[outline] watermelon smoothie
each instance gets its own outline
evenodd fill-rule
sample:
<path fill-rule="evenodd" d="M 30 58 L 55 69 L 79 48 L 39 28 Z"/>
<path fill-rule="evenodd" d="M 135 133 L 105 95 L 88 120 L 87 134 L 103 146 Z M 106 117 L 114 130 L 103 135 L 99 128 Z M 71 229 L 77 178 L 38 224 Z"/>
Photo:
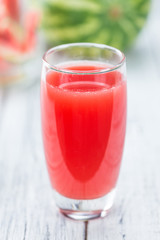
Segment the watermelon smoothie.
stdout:
<path fill-rule="evenodd" d="M 47 71 L 45 77 L 42 74 L 41 89 L 41 103 L 42 125 L 43 139 L 48 171 L 53 189 L 63 196 L 72 199 L 94 199 L 102 197 L 110 192 L 115 188 L 119 172 L 122 157 L 126 126 L 126 83 L 125 78 L 119 69 L 115 69 L 111 66 L 99 62 L 85 61 L 80 61 L 76 63 L 74 62 L 57 66 L 64 71 L 57 71 L 52 69 Z"/>

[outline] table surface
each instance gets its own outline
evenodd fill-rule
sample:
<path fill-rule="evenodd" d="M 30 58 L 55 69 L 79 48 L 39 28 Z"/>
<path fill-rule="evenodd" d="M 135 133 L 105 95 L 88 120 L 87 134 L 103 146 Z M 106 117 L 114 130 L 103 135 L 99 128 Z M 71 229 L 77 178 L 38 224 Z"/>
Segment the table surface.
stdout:
<path fill-rule="evenodd" d="M 118 189 L 114 206 L 106 218 L 87 222 L 76 222 L 63 217 L 58 211 L 55 206 L 46 168 L 43 151 L 40 120 L 39 82 L 30 88 L 18 90 L 12 89 L 0 89 L 0 240 L 49 240 L 53 239 L 58 240 L 125 240 L 160 240 L 160 106 L 160 20 L 159 16 L 160 10 L 160 1 L 156 1 L 152 8 L 152 12 L 145 28 L 139 36 L 135 45 L 127 55 L 128 79 L 128 115 L 127 134 L 122 166 L 118 184 Z"/>

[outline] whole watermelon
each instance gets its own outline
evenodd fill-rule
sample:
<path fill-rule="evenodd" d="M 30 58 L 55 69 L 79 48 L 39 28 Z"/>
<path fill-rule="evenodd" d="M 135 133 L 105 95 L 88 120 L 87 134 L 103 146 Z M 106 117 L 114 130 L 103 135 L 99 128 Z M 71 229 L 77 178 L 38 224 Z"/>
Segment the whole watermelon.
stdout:
<path fill-rule="evenodd" d="M 150 8 L 150 0 L 44 0 L 42 8 L 42 27 L 44 31 L 47 41 L 50 46 L 74 42 L 89 42 L 102 43 L 113 46 L 120 49 L 124 51 L 130 47 L 135 39 L 137 35 L 144 25 Z"/>

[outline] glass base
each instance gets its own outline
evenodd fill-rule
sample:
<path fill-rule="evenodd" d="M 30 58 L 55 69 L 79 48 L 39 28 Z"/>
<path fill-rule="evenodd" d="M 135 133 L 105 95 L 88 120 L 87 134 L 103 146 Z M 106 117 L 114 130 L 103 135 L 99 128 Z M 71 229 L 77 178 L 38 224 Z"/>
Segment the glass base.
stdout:
<path fill-rule="evenodd" d="M 108 212 L 108 211 L 112 206 L 114 201 L 115 193 L 115 189 L 113 189 L 113 190 L 104 196 L 100 198 L 88 200 L 77 200 L 68 198 L 61 195 L 54 190 L 54 196 L 56 204 L 60 210 L 61 213 L 67 217 L 76 220 L 81 220 L 85 221 L 97 218 L 102 218 L 106 216 Z"/>

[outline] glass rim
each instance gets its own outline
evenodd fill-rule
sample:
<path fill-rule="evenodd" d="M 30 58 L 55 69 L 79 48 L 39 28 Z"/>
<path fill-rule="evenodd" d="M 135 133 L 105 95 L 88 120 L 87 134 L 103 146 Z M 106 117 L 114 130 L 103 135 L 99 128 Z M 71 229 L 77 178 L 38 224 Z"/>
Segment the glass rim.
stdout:
<path fill-rule="evenodd" d="M 126 60 L 125 54 L 123 52 L 116 48 L 108 45 L 95 43 L 79 42 L 81 43 L 71 43 L 59 45 L 51 48 L 47 50 L 44 54 L 42 58 L 43 62 L 49 69 L 59 72 L 69 74 L 81 75 L 85 75 L 89 74 L 89 75 L 93 74 L 97 74 L 111 72 L 116 70 L 123 66 Z M 118 55 L 120 55 L 121 59 L 116 65 L 110 68 L 106 68 L 99 70 L 93 70 L 89 72 L 79 72 L 71 70 L 64 69 L 53 64 L 53 65 L 48 62 L 47 59 L 48 54 L 53 53 L 57 50 L 62 50 L 68 48 L 66 47 L 71 47 L 73 46 L 77 47 L 80 46 L 89 47 L 93 47 L 101 49 L 105 48 L 106 49 L 110 50 Z"/>

